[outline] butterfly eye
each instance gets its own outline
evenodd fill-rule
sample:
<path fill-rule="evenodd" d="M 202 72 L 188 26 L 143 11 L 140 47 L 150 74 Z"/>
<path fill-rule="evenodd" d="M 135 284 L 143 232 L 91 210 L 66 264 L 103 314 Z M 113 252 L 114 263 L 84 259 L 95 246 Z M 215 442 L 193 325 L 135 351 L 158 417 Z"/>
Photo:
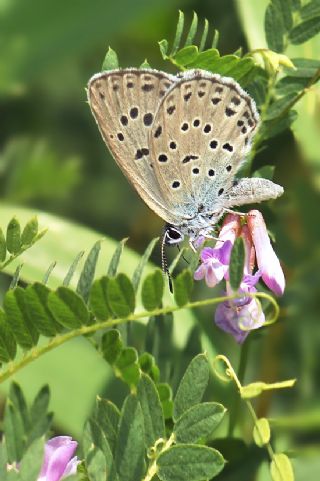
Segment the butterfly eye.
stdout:
<path fill-rule="evenodd" d="M 176 228 L 172 226 L 168 226 L 166 229 L 164 237 L 165 243 L 167 245 L 175 245 L 179 243 L 184 239 L 184 235 Z"/>

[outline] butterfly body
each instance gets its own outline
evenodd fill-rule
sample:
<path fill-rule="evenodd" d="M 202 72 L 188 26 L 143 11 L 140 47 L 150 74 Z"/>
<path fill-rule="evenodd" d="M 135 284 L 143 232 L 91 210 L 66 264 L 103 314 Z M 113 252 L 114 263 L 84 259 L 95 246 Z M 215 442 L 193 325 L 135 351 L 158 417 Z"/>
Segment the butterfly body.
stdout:
<path fill-rule="evenodd" d="M 97 73 L 88 83 L 88 98 L 90 106 L 104 140 L 119 166 L 147 205 L 183 236 L 187 235 L 193 243 L 200 236 L 207 236 L 226 210 L 232 207 L 278 197 L 283 192 L 283 188 L 266 179 L 245 179 L 235 180 L 235 175 L 250 149 L 251 142 L 259 123 L 259 116 L 253 100 L 233 79 L 201 70 L 190 70 L 175 76 L 151 69 L 126 69 Z"/>

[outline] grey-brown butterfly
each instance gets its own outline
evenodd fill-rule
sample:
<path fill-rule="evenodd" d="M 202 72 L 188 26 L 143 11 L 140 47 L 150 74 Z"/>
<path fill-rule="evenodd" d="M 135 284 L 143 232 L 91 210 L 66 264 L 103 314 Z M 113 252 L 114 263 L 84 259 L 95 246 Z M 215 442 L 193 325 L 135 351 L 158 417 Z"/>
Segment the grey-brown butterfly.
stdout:
<path fill-rule="evenodd" d="M 88 98 L 90 106 L 104 140 L 119 166 L 147 205 L 167 222 L 163 241 L 168 245 L 178 243 L 188 234 L 191 243 L 195 243 L 200 236 L 209 237 L 214 226 L 226 211 L 232 207 L 276 198 L 283 193 L 283 188 L 269 180 L 258 178 L 235 179 L 235 175 L 250 149 L 251 142 L 259 123 L 259 117 L 254 101 L 235 80 L 202 70 L 189 70 L 175 76 L 157 70 L 129 68 L 103 72 L 92 76 L 88 86 Z"/>

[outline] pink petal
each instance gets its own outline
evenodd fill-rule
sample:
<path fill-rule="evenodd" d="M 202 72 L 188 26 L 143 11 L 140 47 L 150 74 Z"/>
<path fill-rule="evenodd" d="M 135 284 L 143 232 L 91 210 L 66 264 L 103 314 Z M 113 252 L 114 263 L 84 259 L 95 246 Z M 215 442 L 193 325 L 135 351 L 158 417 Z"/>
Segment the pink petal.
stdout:
<path fill-rule="evenodd" d="M 204 264 L 201 264 L 196 270 L 194 273 L 194 279 L 197 280 L 201 280 L 205 277 L 206 269 Z"/>
<path fill-rule="evenodd" d="M 247 223 L 252 237 L 256 252 L 257 262 L 263 280 L 268 287 L 277 295 L 282 295 L 285 288 L 285 278 L 278 258 L 273 249 L 269 238 L 264 220 L 261 213 L 257 210 L 251 210 L 248 214 Z"/>
<path fill-rule="evenodd" d="M 62 478 L 69 462 L 73 455 L 77 447 L 77 442 L 72 440 L 72 438 L 67 436 L 59 436 L 49 440 L 45 446 L 45 457 L 43 465 L 41 470 L 40 477 L 38 481 L 60 481 Z"/>

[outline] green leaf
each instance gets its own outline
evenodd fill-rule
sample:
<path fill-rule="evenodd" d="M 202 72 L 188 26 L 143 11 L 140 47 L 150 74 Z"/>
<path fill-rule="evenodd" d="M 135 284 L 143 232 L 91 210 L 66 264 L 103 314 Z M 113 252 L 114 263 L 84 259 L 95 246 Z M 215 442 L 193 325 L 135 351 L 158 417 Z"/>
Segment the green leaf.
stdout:
<path fill-rule="evenodd" d="M 101 247 L 101 242 L 99 239 L 94 245 L 90 251 L 84 264 L 77 286 L 76 292 L 83 297 L 83 298 L 86 303 L 88 301 L 90 289 L 94 278 L 96 266 L 98 259 Z"/>
<path fill-rule="evenodd" d="M 4 481 L 6 481 L 7 467 L 8 461 L 7 456 L 5 443 L 1 441 L 0 446 L 0 479 Z"/>
<path fill-rule="evenodd" d="M 157 237 L 150 242 L 145 251 L 139 262 L 137 267 L 134 272 L 132 278 L 132 282 L 134 289 L 135 292 L 137 292 L 141 278 L 142 273 L 146 264 L 147 264 L 156 244 L 158 243 L 159 237 Z"/>
<path fill-rule="evenodd" d="M 196 13 L 194 11 L 193 16 L 193 17 L 189 31 L 185 42 L 185 46 L 189 46 L 192 44 L 194 39 L 197 32 L 198 22 L 198 18 Z"/>
<path fill-rule="evenodd" d="M 15 461 L 17 461 L 21 459 L 23 452 L 23 439 L 24 431 L 22 421 L 20 416 L 18 416 L 16 408 L 13 405 L 8 399 L 6 405 L 3 426 L 5 434 L 5 438 L 6 448 L 8 455 L 8 460 L 11 464 Z"/>
<path fill-rule="evenodd" d="M 158 382 L 160 377 L 160 371 L 157 365 L 156 364 L 154 356 L 153 356 L 147 352 L 143 352 L 139 357 L 139 364 L 140 368 L 144 373 L 148 374 L 153 381 Z"/>
<path fill-rule="evenodd" d="M 21 237 L 21 244 L 25 246 L 31 245 L 38 233 L 38 221 L 36 216 L 33 217 L 33 218 L 28 221 L 23 230 Z"/>
<path fill-rule="evenodd" d="M 150 69 L 151 67 L 147 59 L 145 59 L 139 67 L 141 69 Z"/>
<path fill-rule="evenodd" d="M 301 18 L 304 20 L 315 17 L 320 15 L 320 4 L 319 0 L 312 0 L 312 1 L 306 4 L 301 8 L 300 13 Z"/>
<path fill-rule="evenodd" d="M 273 102 L 271 106 L 268 109 L 265 115 L 265 120 L 271 120 L 276 118 L 280 116 L 285 113 L 285 111 L 289 110 L 296 96 L 295 92 L 285 96 Z"/>
<path fill-rule="evenodd" d="M 22 459 L 19 468 L 19 472 L 21 481 L 37 481 L 42 465 L 44 457 L 44 441 L 42 438 L 38 438 L 33 442 L 27 450 Z"/>
<path fill-rule="evenodd" d="M 19 264 L 21 265 L 18 265 L 14 273 L 10 284 L 9 289 L 15 289 L 13 288 L 17 287 L 19 281 L 20 275 L 21 269 L 22 271 L 23 264 Z"/>
<path fill-rule="evenodd" d="M 193 286 L 193 279 L 190 270 L 186 269 L 180 273 L 174 280 L 174 296 L 176 304 L 181 307 L 189 302 L 189 301 Z"/>
<path fill-rule="evenodd" d="M 80 251 L 76 256 L 71 265 L 62 283 L 62 285 L 68 287 L 72 279 L 79 262 L 83 256 L 84 255 L 84 251 Z"/>
<path fill-rule="evenodd" d="M 116 329 L 111 329 L 104 333 L 102 338 L 101 345 L 103 356 L 108 363 L 112 365 L 116 360 L 119 356 L 123 348 L 123 344 L 121 339 L 120 332 Z"/>
<path fill-rule="evenodd" d="M 198 52 L 198 48 L 195 46 L 191 45 L 185 47 L 177 52 L 173 57 L 174 60 L 176 64 L 182 66 L 186 66 L 192 62 L 197 58 Z"/>
<path fill-rule="evenodd" d="M 61 328 L 56 322 L 47 306 L 48 298 L 50 291 L 46 286 L 40 283 L 35 283 L 29 286 L 25 289 L 26 305 L 29 317 L 33 319 L 34 324 L 39 332 L 41 334 L 45 336 L 50 337 L 54 336 Z"/>
<path fill-rule="evenodd" d="M 283 52 L 284 48 L 284 41 L 283 37 L 285 32 L 282 15 L 279 6 L 278 2 L 271 1 L 267 7 L 265 15 L 264 27 L 265 29 L 266 38 L 269 49 L 279 53 Z"/>
<path fill-rule="evenodd" d="M 292 29 L 289 35 L 289 39 L 292 44 L 297 45 L 305 42 L 313 37 L 320 32 L 320 14 L 319 16 L 314 17 L 299 24 Z"/>
<path fill-rule="evenodd" d="M 214 31 L 212 43 L 211 48 L 217 48 L 219 41 L 219 32 L 216 28 Z"/>
<path fill-rule="evenodd" d="M 0 227 L 0 262 L 4 262 L 6 258 L 7 248 L 6 244 L 6 240 L 3 233 L 2 229 Z"/>
<path fill-rule="evenodd" d="M 232 249 L 230 258 L 229 269 L 229 276 L 230 284 L 233 290 L 238 290 L 242 280 L 244 274 L 245 252 L 244 242 L 242 237 L 238 237 L 235 242 Z"/>
<path fill-rule="evenodd" d="M 170 448 L 161 453 L 157 460 L 158 469 L 157 473 L 161 481 L 201 481 L 213 478 L 224 468 L 224 460 L 221 454 L 217 450 L 205 446 L 189 445 L 178 445 Z"/>
<path fill-rule="evenodd" d="M 11 254 L 15 254 L 19 252 L 21 247 L 20 229 L 21 231 L 20 225 L 18 221 L 14 216 L 9 223 L 7 227 L 6 241 L 7 249 Z"/>
<path fill-rule="evenodd" d="M 278 7 L 281 12 L 282 20 L 285 29 L 288 33 L 291 29 L 293 24 L 293 19 L 292 14 L 293 8 L 291 2 L 291 0 L 272 0 L 279 5 L 278 6 Z"/>
<path fill-rule="evenodd" d="M 103 277 L 93 282 L 90 292 L 89 299 L 89 304 L 92 311 L 96 318 L 100 320 L 108 320 L 111 316 L 111 312 L 107 297 L 107 292 L 109 280 L 110 279 L 106 276 Z"/>
<path fill-rule="evenodd" d="M 209 438 L 214 430 L 220 423 L 226 411 L 222 404 L 211 402 L 206 403 L 196 404 L 182 414 L 175 424 L 174 429 L 175 436 L 178 443 L 196 443 L 201 438 Z"/>
<path fill-rule="evenodd" d="M 51 415 L 47 414 L 50 398 L 50 392 L 49 385 L 44 385 L 39 391 L 36 396 L 31 407 L 30 412 L 30 423 L 32 430 L 30 436 L 32 440 L 42 436 L 47 432 L 51 419 Z"/>
<path fill-rule="evenodd" d="M 291 69 L 286 71 L 287 76 L 296 77 L 307 77 L 311 78 L 314 77 L 317 72 L 320 68 L 320 60 L 315 59 L 299 58 L 294 58 L 296 59 L 292 59 L 293 64 L 295 65 L 296 69 Z"/>
<path fill-rule="evenodd" d="M 141 407 L 136 396 L 132 395 L 129 395 L 124 402 L 121 414 L 115 457 L 116 468 L 120 481 L 141 481 L 144 468 L 144 454 L 145 450 L 144 441 L 144 421 Z"/>
<path fill-rule="evenodd" d="M 183 12 L 179 10 L 179 17 L 178 19 L 177 26 L 172 48 L 170 56 L 171 55 L 172 56 L 178 51 L 180 44 L 184 26 L 184 14 Z"/>
<path fill-rule="evenodd" d="M 200 53 L 203 49 L 204 50 L 208 34 L 209 27 L 209 23 L 207 19 L 204 19 L 204 24 L 203 31 L 200 42 L 199 49 Z"/>
<path fill-rule="evenodd" d="M 103 62 L 102 66 L 102 70 L 109 70 L 118 69 L 119 67 L 119 63 L 117 55 L 115 51 L 109 47 L 106 55 Z"/>
<path fill-rule="evenodd" d="M 209 363 L 206 354 L 200 354 L 193 358 L 188 366 L 180 383 L 174 400 L 173 420 L 177 421 L 184 412 L 191 407 L 201 401 L 207 386 L 209 379 Z"/>
<path fill-rule="evenodd" d="M 298 115 L 296 111 L 290 110 L 287 115 L 281 117 L 272 121 L 265 121 L 261 129 L 261 133 L 264 132 L 264 134 L 267 138 L 271 138 L 277 135 L 283 131 L 289 128 L 296 119 Z"/>
<path fill-rule="evenodd" d="M 160 51 L 161 54 L 163 59 L 166 60 L 168 59 L 167 52 L 168 54 L 168 41 L 165 39 L 162 40 L 158 42 Z"/>
<path fill-rule="evenodd" d="M 129 238 L 124 238 L 118 244 L 113 255 L 109 265 L 108 268 L 107 274 L 109 277 L 113 277 L 116 275 L 118 267 L 123 250 L 124 246 L 128 239 Z"/>
<path fill-rule="evenodd" d="M 163 411 L 165 420 L 166 419 L 171 419 L 173 415 L 173 405 L 172 394 L 172 390 L 169 384 L 165 383 L 158 383 L 156 386 L 162 406 Z"/>
<path fill-rule="evenodd" d="M 4 311 L 0 308 L 0 362 L 7 362 L 15 358 L 16 354 L 16 343 L 12 332 L 8 323 L 7 322 L 6 317 Z"/>
<path fill-rule="evenodd" d="M 188 68 L 197 68 L 206 70 L 211 71 L 211 67 L 213 62 L 217 59 L 219 58 L 219 53 L 217 49 L 209 49 L 205 51 L 198 54 L 196 58 L 191 62 L 188 64 Z"/>
<path fill-rule="evenodd" d="M 17 286 L 16 289 L 7 291 L 4 298 L 4 308 L 6 315 L 7 321 L 18 344 L 25 349 L 29 349 L 37 343 L 38 339 L 38 334 L 30 319 L 26 306 L 25 290 Z"/>
<path fill-rule="evenodd" d="M 131 347 L 127 347 L 122 350 L 114 363 L 114 367 L 116 375 L 131 386 L 135 386 L 138 382 L 140 377 L 140 371 L 138 361 L 138 355 L 136 350 Z"/>
<path fill-rule="evenodd" d="M 107 288 L 107 296 L 108 302 L 113 313 L 118 317 L 126 317 L 134 311 L 135 307 L 135 295 L 134 291 L 133 286 L 129 278 L 125 274 L 121 273 L 114 278 L 111 278 L 108 283 Z"/>
<path fill-rule="evenodd" d="M 142 373 L 137 390 L 138 397 L 142 410 L 144 421 L 144 427 L 146 443 L 148 448 L 153 446 L 158 439 L 165 438 L 165 429 L 163 413 L 161 404 L 158 392 L 154 383 L 146 374 Z"/>
<path fill-rule="evenodd" d="M 262 167 L 254 172 L 253 177 L 260 178 L 269 179 L 267 180 L 272 180 L 274 176 L 275 166 L 273 165 L 266 165 Z"/>
<path fill-rule="evenodd" d="M 143 306 L 146 310 L 151 311 L 155 309 L 161 305 L 164 289 L 164 283 L 162 270 L 158 269 L 148 275 L 144 280 L 141 293 L 142 301 Z"/>
<path fill-rule="evenodd" d="M 113 452 L 115 448 L 117 437 L 118 431 L 118 427 L 120 416 L 120 412 L 116 406 L 112 402 L 98 397 L 95 412 L 95 419 L 98 424 L 101 428 L 109 444 L 112 451 Z"/>
<path fill-rule="evenodd" d="M 276 91 L 277 95 L 281 96 L 285 96 L 289 94 L 295 93 L 296 94 L 303 90 L 308 84 L 309 82 L 309 78 L 303 77 L 283 77 L 276 85 Z"/>
<path fill-rule="evenodd" d="M 42 283 L 45 284 L 47 284 L 49 280 L 51 274 L 57 263 L 56 261 L 55 261 L 51 263 L 44 276 L 43 277 Z"/>
<path fill-rule="evenodd" d="M 294 481 L 294 475 L 292 466 L 290 460 L 285 454 L 281 453 L 279 454 L 275 454 L 271 463 L 270 468 L 272 479 L 274 481 Z"/>
<path fill-rule="evenodd" d="M 254 440 L 257 445 L 257 446 L 262 447 L 268 443 L 269 443 L 271 434 L 270 431 L 270 426 L 268 420 L 265 418 L 261 418 L 256 421 L 253 431 L 253 436 Z"/>
<path fill-rule="evenodd" d="M 74 329 L 81 327 L 81 325 L 88 324 L 89 318 L 89 313 L 83 300 L 79 295 L 69 288 L 65 287 L 60 287 L 54 292 L 50 292 L 48 296 L 48 306 L 53 316 L 58 323 L 67 328 Z"/>
<path fill-rule="evenodd" d="M 83 447 L 87 471 L 89 475 L 90 481 L 106 481 L 106 479 L 111 479 L 106 475 L 112 470 L 113 458 L 110 448 L 106 439 L 98 424 L 94 420 L 90 420 L 85 425 L 83 437 Z"/>

